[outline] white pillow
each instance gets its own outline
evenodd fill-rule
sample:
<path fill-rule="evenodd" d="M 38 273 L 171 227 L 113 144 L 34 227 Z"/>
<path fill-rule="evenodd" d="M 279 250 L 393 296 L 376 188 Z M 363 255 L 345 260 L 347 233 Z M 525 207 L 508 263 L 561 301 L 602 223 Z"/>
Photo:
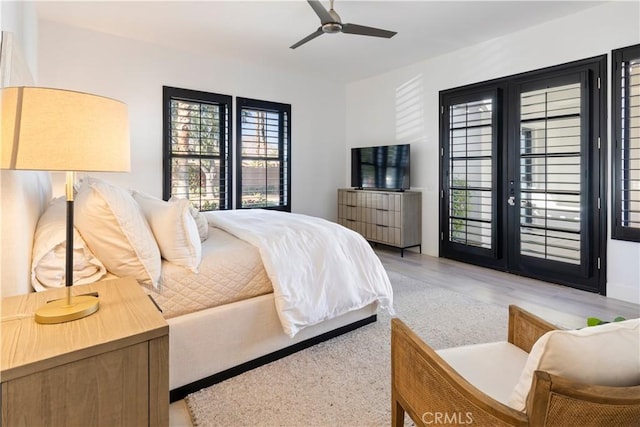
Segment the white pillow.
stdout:
<path fill-rule="evenodd" d="M 520 412 L 525 410 L 527 397 L 531 386 L 534 371 L 539 370 L 589 384 L 611 386 L 631 386 L 640 384 L 640 318 L 575 330 L 559 330 L 547 332 L 533 345 L 520 379 L 509 400 L 509 405 Z"/>
<path fill-rule="evenodd" d="M 200 241 L 203 242 L 208 238 L 209 225 L 207 219 L 199 210 L 189 203 L 189 210 L 195 221 L 197 225 L 198 232 L 200 237 Z M 178 200 L 187 200 L 174 196 L 173 196 L 168 200 L 171 202 Z"/>
<path fill-rule="evenodd" d="M 197 225 L 189 209 L 191 203 L 185 199 L 172 199 L 168 202 L 140 192 L 133 191 L 133 197 L 141 208 L 150 226 L 160 250 L 161 256 L 168 261 L 180 266 L 187 268 L 196 273 L 202 257 L 202 248 Z"/>
<path fill-rule="evenodd" d="M 209 226 L 207 219 L 200 211 L 191 205 L 190 205 L 189 209 L 196 222 L 201 242 L 204 242 L 208 238 Z"/>
<path fill-rule="evenodd" d="M 66 199 L 62 197 L 53 200 L 39 219 L 34 237 L 34 244 L 32 254 L 31 280 L 34 290 L 41 291 L 51 288 L 65 287 L 66 251 Z M 106 275 L 106 269 L 90 250 L 74 226 L 73 249 L 73 284 L 85 284 L 97 281 Z"/>
<path fill-rule="evenodd" d="M 121 277 L 131 276 L 143 284 L 150 284 L 158 288 L 161 274 L 161 261 L 160 252 L 151 230 L 140 208 L 129 192 L 99 179 L 89 177 L 82 184 L 76 198 L 76 227 L 92 251 L 104 264 L 109 272 Z"/>

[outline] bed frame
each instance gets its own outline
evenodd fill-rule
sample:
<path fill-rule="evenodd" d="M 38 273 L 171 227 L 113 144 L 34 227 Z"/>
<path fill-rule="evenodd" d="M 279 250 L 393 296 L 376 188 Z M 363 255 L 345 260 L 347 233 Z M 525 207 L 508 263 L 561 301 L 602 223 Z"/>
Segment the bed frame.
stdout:
<path fill-rule="evenodd" d="M 170 398 L 172 402 L 183 398 L 188 394 L 318 343 L 376 321 L 377 303 L 373 303 L 363 308 L 304 329 L 293 338 L 289 338 L 283 331 L 275 307 L 273 293 L 168 319 L 170 348 L 169 374 L 170 380 Z M 44 172 L 2 170 L 0 178 L 1 189 L 0 214 L 1 218 L 0 289 L 2 297 L 28 293 L 33 291 L 30 285 L 30 269 L 33 238 L 38 219 L 52 198 L 52 187 L 50 173 Z"/>

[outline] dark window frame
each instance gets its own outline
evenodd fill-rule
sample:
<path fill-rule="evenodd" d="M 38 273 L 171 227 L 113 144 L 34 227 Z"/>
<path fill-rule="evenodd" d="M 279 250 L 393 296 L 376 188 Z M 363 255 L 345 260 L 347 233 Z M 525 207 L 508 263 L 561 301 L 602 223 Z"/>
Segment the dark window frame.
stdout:
<path fill-rule="evenodd" d="M 278 114 L 278 160 L 280 163 L 280 180 L 282 187 L 280 194 L 280 200 L 278 206 L 257 206 L 253 208 L 259 208 L 291 212 L 291 105 L 282 103 L 252 99 L 248 98 L 236 97 L 236 174 L 236 196 L 235 209 L 250 209 L 253 207 L 242 207 L 242 201 L 243 186 L 242 183 L 242 161 L 250 156 L 243 156 L 242 146 L 243 142 L 242 125 L 243 115 L 242 113 L 244 109 L 267 111 Z M 268 157 L 251 156 L 254 160 L 268 160 Z"/>
<path fill-rule="evenodd" d="M 608 170 L 607 141 L 606 123 L 608 111 L 606 107 L 607 85 L 601 83 L 607 81 L 606 54 L 593 57 L 446 90 L 440 91 L 440 201 L 440 256 L 505 271 L 510 271 L 534 278 L 562 284 L 606 295 L 607 237 L 607 214 Z M 477 92 L 496 90 L 503 107 L 498 113 L 499 127 L 497 131 L 502 139 L 498 144 L 500 148 L 495 165 L 503 168 L 495 190 L 501 202 L 495 216 L 499 222 L 494 229 L 500 234 L 499 241 L 512 241 L 516 210 L 508 210 L 506 202 L 511 195 L 511 185 L 515 183 L 514 151 L 509 145 L 515 141 L 520 141 L 519 130 L 512 118 L 518 116 L 516 106 L 517 86 L 538 80 L 544 82 L 554 75 L 563 75 L 574 72 L 583 72 L 588 84 L 583 88 L 592 105 L 584 110 L 587 114 L 585 120 L 591 124 L 584 134 L 590 145 L 584 157 L 589 166 L 583 169 L 589 172 L 587 182 L 590 187 L 587 191 L 590 197 L 587 209 L 594 213 L 587 228 L 593 234 L 583 246 L 588 252 L 588 259 L 583 270 L 588 272 L 588 278 L 581 270 L 574 280 L 559 279 L 557 272 L 564 274 L 565 266 L 552 267 L 547 274 L 542 270 L 543 266 L 529 266 L 519 267 L 516 263 L 515 245 L 504 247 L 497 247 L 496 251 L 482 254 L 475 247 L 460 249 L 449 243 L 447 210 L 450 200 L 446 165 L 449 159 L 445 128 L 447 124 L 447 107 L 456 99 L 471 96 Z"/>
<path fill-rule="evenodd" d="M 445 257 L 456 259 L 466 259 L 470 262 L 490 266 L 500 257 L 497 242 L 503 232 L 497 226 L 501 221 L 502 215 L 496 195 L 496 190 L 502 185 L 498 180 L 497 168 L 501 161 L 497 145 L 499 141 L 503 126 L 503 118 L 497 107 L 502 99 L 501 90 L 490 81 L 489 84 L 479 83 L 468 90 L 463 88 L 440 92 L 440 104 L 443 108 L 440 120 L 441 157 L 440 162 L 440 187 L 441 191 L 440 210 L 440 254 Z M 451 161 L 453 155 L 450 151 L 449 110 L 452 106 L 476 102 L 482 99 L 491 99 L 492 114 L 490 127 L 492 131 L 491 154 L 488 158 L 492 164 L 491 180 L 494 186 L 491 204 L 492 217 L 496 220 L 491 223 L 491 248 L 476 246 L 459 245 L 451 241 L 450 220 L 450 203 L 443 203 L 444 199 L 450 202 L 457 188 L 450 187 Z"/>
<path fill-rule="evenodd" d="M 177 157 L 185 157 L 201 159 L 220 159 L 220 173 L 218 187 L 224 187 L 224 191 L 220 191 L 219 210 L 231 209 L 232 203 L 232 164 L 231 137 L 232 109 L 232 96 L 167 86 L 163 86 L 163 199 L 167 200 L 171 197 L 172 181 L 172 160 Z M 226 118 L 224 125 L 220 127 L 220 152 L 217 156 L 192 154 L 188 156 L 177 156 L 172 152 L 171 123 L 171 100 L 181 100 L 203 104 L 219 105 Z"/>
<path fill-rule="evenodd" d="M 629 97 L 625 98 L 626 104 L 622 107 L 622 93 L 623 89 L 629 90 L 628 86 L 623 88 L 622 75 L 623 69 L 630 60 L 640 59 L 640 44 L 612 50 L 612 92 L 611 96 L 612 136 L 613 143 L 612 154 L 612 173 L 613 177 L 612 188 L 613 195 L 612 200 L 612 208 L 611 235 L 612 239 L 640 242 L 640 226 L 636 227 L 624 225 L 626 214 L 625 200 L 629 197 L 623 198 L 623 193 L 627 191 L 625 186 L 623 174 L 625 169 L 622 164 L 629 157 L 623 155 L 628 149 L 626 145 L 628 136 L 623 134 L 624 130 L 629 128 Z M 625 108 L 627 114 L 622 115 Z M 623 126 L 623 116 L 625 121 L 625 126 Z M 630 79 L 626 79 L 627 85 Z"/>

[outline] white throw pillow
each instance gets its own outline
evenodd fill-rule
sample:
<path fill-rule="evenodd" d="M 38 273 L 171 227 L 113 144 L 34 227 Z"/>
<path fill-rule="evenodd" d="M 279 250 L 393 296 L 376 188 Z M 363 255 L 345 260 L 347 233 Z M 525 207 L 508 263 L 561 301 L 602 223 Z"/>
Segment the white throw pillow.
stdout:
<path fill-rule="evenodd" d="M 576 330 L 559 330 L 547 332 L 533 345 L 520 379 L 509 400 L 509 405 L 517 410 L 524 411 L 526 407 L 526 402 L 531 385 L 534 371 L 539 370 L 589 384 L 611 386 L 631 386 L 640 384 L 640 318 Z"/>
<path fill-rule="evenodd" d="M 199 210 L 189 203 L 189 210 L 197 225 L 198 232 L 200 237 L 200 241 L 203 242 L 208 238 L 209 226 L 207 219 Z M 171 202 L 178 200 L 188 200 L 174 196 L 173 195 L 168 201 Z"/>
<path fill-rule="evenodd" d="M 89 177 L 82 184 L 76 198 L 76 227 L 92 251 L 104 264 L 109 272 L 121 277 L 131 276 L 140 282 L 158 287 L 161 274 L 161 261 L 160 252 L 151 230 L 140 208 L 129 192 L 99 179 Z"/>
<path fill-rule="evenodd" d="M 133 197 L 141 208 L 151 228 L 159 247 L 161 256 L 168 261 L 196 272 L 201 261 L 202 255 L 202 248 L 197 226 L 195 220 L 190 212 L 190 202 L 185 199 L 179 199 L 173 198 L 168 202 L 140 192 L 133 191 Z"/>
<path fill-rule="evenodd" d="M 41 291 L 51 288 L 65 287 L 66 261 L 66 199 L 62 197 L 53 200 L 39 219 L 34 237 L 31 277 L 34 290 Z M 73 284 L 85 284 L 95 282 L 105 276 L 106 269 L 90 250 L 74 226 L 73 249 Z"/>
<path fill-rule="evenodd" d="M 204 242 L 208 238 L 209 226 L 208 222 L 206 218 L 199 210 L 194 207 L 190 205 L 190 211 L 196 222 L 201 242 Z"/>

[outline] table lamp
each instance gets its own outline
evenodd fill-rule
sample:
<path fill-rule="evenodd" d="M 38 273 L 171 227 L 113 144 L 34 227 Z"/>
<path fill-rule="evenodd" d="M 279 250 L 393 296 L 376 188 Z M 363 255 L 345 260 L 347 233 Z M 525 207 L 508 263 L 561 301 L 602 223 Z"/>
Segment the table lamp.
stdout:
<path fill-rule="evenodd" d="M 85 93 L 58 89 L 33 87 L 8 87 L 2 89 L 2 124 L 0 144 L 2 169 L 61 171 L 66 171 L 66 248 L 65 271 L 66 298 L 52 301 L 37 310 L 35 314 L 35 322 L 49 324 L 75 320 L 97 312 L 99 305 L 98 297 L 86 295 L 70 296 L 73 283 L 74 189 L 75 172 L 124 172 L 130 169 L 129 128 L 127 105 L 112 99 Z"/>

